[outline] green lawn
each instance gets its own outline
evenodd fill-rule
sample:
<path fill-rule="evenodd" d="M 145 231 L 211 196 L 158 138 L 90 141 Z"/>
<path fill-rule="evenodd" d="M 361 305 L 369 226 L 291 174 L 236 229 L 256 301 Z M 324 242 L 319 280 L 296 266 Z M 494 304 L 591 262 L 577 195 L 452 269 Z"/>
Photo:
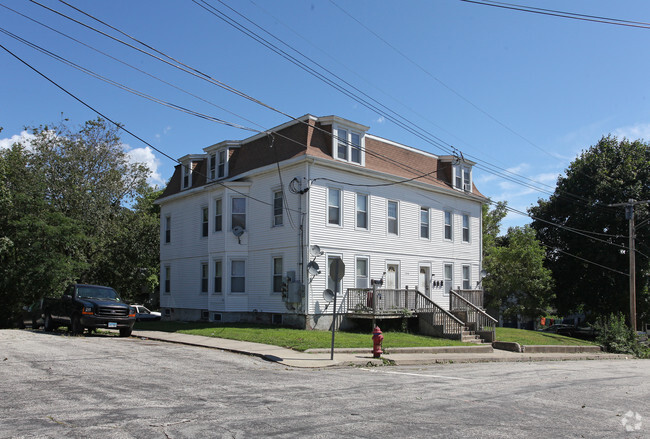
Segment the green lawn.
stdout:
<path fill-rule="evenodd" d="M 261 343 L 285 347 L 301 351 L 317 348 L 331 348 L 331 331 L 325 331 L 289 329 L 270 325 L 246 324 L 185 323 L 181 322 L 137 322 L 134 330 L 156 330 L 168 332 L 175 332 Z M 424 336 L 400 332 L 384 332 L 383 349 L 403 347 L 463 346 L 472 344 L 452 340 Z M 335 337 L 335 348 L 365 348 L 372 349 L 372 333 L 362 333 L 337 331 Z"/>
<path fill-rule="evenodd" d="M 546 332 L 525 330 L 510 328 L 500 328 L 496 328 L 496 337 L 497 341 L 510 342 L 516 342 L 522 345 L 595 345 L 596 343 L 579 339 L 568 337 Z"/>

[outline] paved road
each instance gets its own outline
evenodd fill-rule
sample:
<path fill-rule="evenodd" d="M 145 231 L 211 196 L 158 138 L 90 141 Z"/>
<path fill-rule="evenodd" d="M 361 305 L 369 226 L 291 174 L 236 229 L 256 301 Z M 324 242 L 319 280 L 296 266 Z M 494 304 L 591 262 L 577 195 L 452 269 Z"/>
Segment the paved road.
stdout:
<path fill-rule="evenodd" d="M 0 330 L 0 437 L 146 438 L 249 437 L 434 437 L 492 438 L 513 437 L 650 437 L 650 361 L 640 360 L 456 364 L 435 366 L 317 369 L 295 369 L 251 357 L 211 349 L 130 338 L 103 336 L 74 337 L 30 331 Z"/>

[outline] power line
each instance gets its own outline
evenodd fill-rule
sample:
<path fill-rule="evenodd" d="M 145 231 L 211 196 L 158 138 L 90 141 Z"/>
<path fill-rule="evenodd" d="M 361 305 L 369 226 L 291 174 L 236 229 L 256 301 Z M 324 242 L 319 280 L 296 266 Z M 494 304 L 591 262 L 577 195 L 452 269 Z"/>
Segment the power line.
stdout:
<path fill-rule="evenodd" d="M 486 0 L 459 0 L 464 2 L 518 11 L 558 17 L 599 23 L 637 28 L 650 29 L 650 23 L 626 20 L 604 17 L 575 13 L 561 11 L 508 3 Z"/>

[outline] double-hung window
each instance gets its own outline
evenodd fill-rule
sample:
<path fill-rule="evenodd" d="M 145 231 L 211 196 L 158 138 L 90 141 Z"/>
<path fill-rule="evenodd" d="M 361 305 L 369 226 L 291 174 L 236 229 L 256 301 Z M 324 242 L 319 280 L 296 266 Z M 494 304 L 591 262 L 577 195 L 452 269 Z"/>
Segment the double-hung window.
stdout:
<path fill-rule="evenodd" d="M 328 224 L 337 225 L 341 226 L 341 190 L 334 188 L 328 188 Z"/>
<path fill-rule="evenodd" d="M 471 170 L 469 166 L 456 165 L 454 168 L 454 187 L 457 189 L 462 190 L 467 192 L 471 192 Z"/>
<path fill-rule="evenodd" d="M 213 181 L 216 177 L 216 154 L 211 154 L 209 160 L 209 179 Z"/>
<path fill-rule="evenodd" d="M 282 293 L 283 275 L 282 277 L 283 269 L 283 257 L 273 257 L 273 273 L 272 277 L 273 293 Z"/>
<path fill-rule="evenodd" d="M 171 241 L 171 216 L 166 216 L 165 219 L 165 243 L 170 243 Z"/>
<path fill-rule="evenodd" d="M 231 205 L 231 228 L 235 229 L 234 228 L 238 226 L 242 228 L 242 229 L 246 229 L 246 199 L 242 197 L 233 197 Z"/>
<path fill-rule="evenodd" d="M 230 293 L 245 293 L 245 284 L 246 264 L 244 260 L 231 260 L 231 272 Z"/>
<path fill-rule="evenodd" d="M 214 279 L 213 292 L 218 294 L 222 293 L 223 274 L 222 271 L 223 269 L 221 260 L 215 260 L 214 263 Z"/>
<path fill-rule="evenodd" d="M 273 226 L 283 226 L 283 193 L 281 190 L 273 192 Z"/>
<path fill-rule="evenodd" d="M 356 194 L 356 227 L 360 229 L 368 229 L 368 195 L 364 194 Z"/>
<path fill-rule="evenodd" d="M 222 231 L 223 211 L 222 213 L 223 206 L 222 199 L 217 199 L 215 200 L 215 204 L 214 231 L 217 232 Z"/>
<path fill-rule="evenodd" d="M 191 179 L 192 171 L 192 165 L 191 161 L 188 165 L 183 164 L 181 165 L 182 183 L 182 189 L 186 189 L 190 187 L 192 183 Z"/>
<path fill-rule="evenodd" d="M 203 207 L 201 211 L 201 235 L 202 237 L 206 237 L 208 236 L 209 228 L 209 212 L 208 207 Z"/>
<path fill-rule="evenodd" d="M 362 135 L 359 133 L 348 130 L 348 129 L 339 128 L 335 130 L 335 158 L 352 163 L 363 165 L 363 156 Z"/>
<path fill-rule="evenodd" d="M 226 163 L 227 151 L 225 150 L 220 150 L 218 153 L 217 174 L 217 178 L 222 178 L 226 176 L 225 172 L 226 170 Z"/>
<path fill-rule="evenodd" d="M 209 275 L 208 263 L 201 263 L 201 287 L 200 289 L 201 293 L 207 293 L 208 291 Z"/>
<path fill-rule="evenodd" d="M 397 235 L 398 233 L 398 203 L 395 201 L 388 201 L 387 208 L 387 222 L 388 234 L 392 234 Z"/>
<path fill-rule="evenodd" d="M 462 288 L 466 290 L 470 289 L 470 266 L 468 265 L 463 265 L 462 268 L 462 274 L 463 278 L 462 283 Z"/>
<path fill-rule="evenodd" d="M 169 266 L 165 266 L 164 269 L 164 292 L 168 294 L 171 292 L 171 267 Z"/>
<path fill-rule="evenodd" d="M 447 240 L 452 240 L 453 236 L 452 231 L 453 233 L 452 224 L 452 212 L 450 211 L 445 211 L 444 214 L 444 238 Z"/>
<path fill-rule="evenodd" d="M 429 220 L 429 209 L 425 207 L 420 207 L 420 238 L 429 239 L 429 229 L 430 225 Z"/>
<path fill-rule="evenodd" d="M 463 242 L 469 242 L 470 240 L 470 230 L 469 219 L 469 215 L 463 213 L 462 218 L 462 238 Z"/>

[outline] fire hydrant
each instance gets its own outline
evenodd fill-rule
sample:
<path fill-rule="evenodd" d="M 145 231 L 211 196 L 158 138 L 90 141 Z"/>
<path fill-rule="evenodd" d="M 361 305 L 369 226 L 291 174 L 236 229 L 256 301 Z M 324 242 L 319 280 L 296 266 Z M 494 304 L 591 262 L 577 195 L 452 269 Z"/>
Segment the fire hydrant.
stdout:
<path fill-rule="evenodd" d="M 372 337 L 373 339 L 373 348 L 372 352 L 374 358 L 378 358 L 381 356 L 382 352 L 381 348 L 382 342 L 384 337 L 383 337 L 381 329 L 377 326 L 375 326 Z"/>

